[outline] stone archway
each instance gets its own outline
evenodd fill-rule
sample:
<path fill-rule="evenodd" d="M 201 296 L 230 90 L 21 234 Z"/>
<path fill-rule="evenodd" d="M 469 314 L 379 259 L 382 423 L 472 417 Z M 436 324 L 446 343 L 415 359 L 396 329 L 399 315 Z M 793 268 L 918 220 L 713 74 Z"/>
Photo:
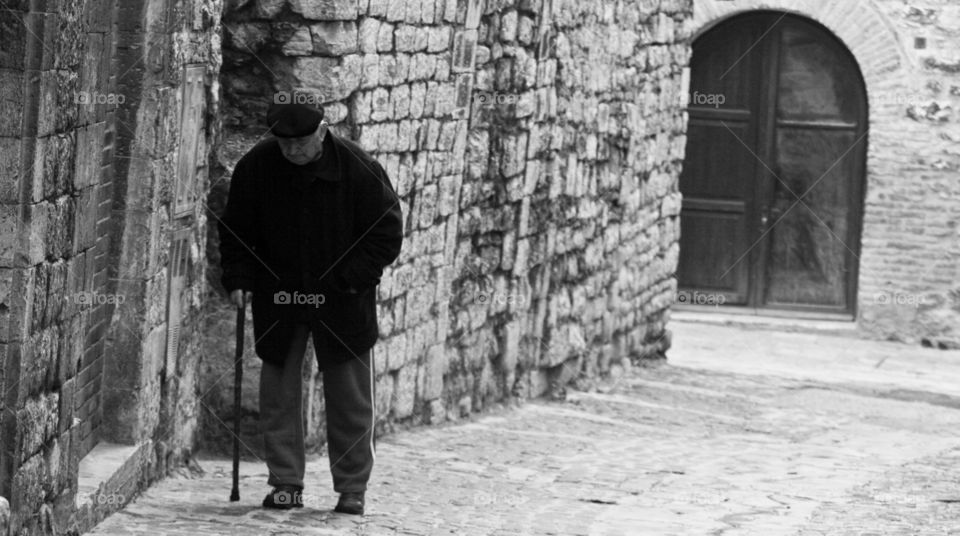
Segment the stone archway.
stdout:
<path fill-rule="evenodd" d="M 907 55 L 897 33 L 871 0 L 853 0 L 841 2 L 825 0 L 738 0 L 734 2 L 718 0 L 700 0 L 694 3 L 694 14 L 689 24 L 695 37 L 722 21 L 734 15 L 757 10 L 773 10 L 807 17 L 822 24 L 841 40 L 857 59 L 866 82 L 869 94 L 871 88 L 886 89 L 885 84 L 894 81 L 897 75 L 907 62 Z M 856 24 L 851 23 L 856 17 Z"/>
<path fill-rule="evenodd" d="M 891 181 L 898 181 L 898 194 L 910 188 L 916 189 L 921 178 L 908 174 L 901 161 L 903 156 L 902 141 L 904 131 L 913 131 L 922 125 L 910 119 L 905 101 L 925 95 L 914 74 L 922 70 L 917 58 L 904 42 L 903 29 L 872 0 L 854 0 L 839 2 L 824 0 L 697 0 L 694 4 L 694 13 L 686 28 L 692 40 L 731 17 L 754 11 L 776 11 L 808 18 L 822 25 L 836 36 L 853 55 L 863 76 L 868 100 L 869 142 L 867 151 L 866 184 L 861 240 L 865 244 L 880 244 L 889 239 L 891 210 L 884 202 Z M 881 247 L 865 247 L 861 253 L 857 303 L 857 321 L 872 331 L 885 332 L 890 329 L 878 327 L 890 308 L 870 298 L 908 284 L 889 266 L 889 257 L 897 251 Z M 898 242 L 906 242 L 910 237 L 898 237 Z M 916 199 L 912 204 L 922 205 L 923 199 Z M 902 324 L 904 319 L 899 319 L 893 324 Z"/>

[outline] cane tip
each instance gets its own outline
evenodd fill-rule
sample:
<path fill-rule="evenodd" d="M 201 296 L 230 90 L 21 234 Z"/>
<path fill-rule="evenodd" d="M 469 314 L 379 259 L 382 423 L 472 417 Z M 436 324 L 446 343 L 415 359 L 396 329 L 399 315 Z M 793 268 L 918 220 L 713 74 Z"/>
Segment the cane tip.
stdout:
<path fill-rule="evenodd" d="M 230 500 L 231 502 L 235 502 L 240 500 L 239 491 L 232 491 L 230 496 Z"/>

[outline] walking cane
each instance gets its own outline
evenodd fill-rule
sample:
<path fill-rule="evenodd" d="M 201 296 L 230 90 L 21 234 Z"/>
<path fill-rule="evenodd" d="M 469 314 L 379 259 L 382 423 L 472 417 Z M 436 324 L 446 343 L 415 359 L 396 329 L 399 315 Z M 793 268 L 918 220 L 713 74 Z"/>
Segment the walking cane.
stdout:
<path fill-rule="evenodd" d="M 239 474 L 241 399 L 242 365 L 244 340 L 245 306 L 245 301 L 244 305 L 237 308 L 236 321 L 236 345 L 235 368 L 234 401 L 234 424 L 232 489 L 229 501 L 239 501 Z"/>

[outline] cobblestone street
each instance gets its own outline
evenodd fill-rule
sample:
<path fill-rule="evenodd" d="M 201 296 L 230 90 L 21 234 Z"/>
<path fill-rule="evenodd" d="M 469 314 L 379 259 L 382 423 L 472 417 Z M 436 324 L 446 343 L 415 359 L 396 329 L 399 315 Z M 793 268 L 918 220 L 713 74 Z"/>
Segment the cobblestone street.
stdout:
<path fill-rule="evenodd" d="M 260 509 L 259 502 L 267 490 L 265 465 L 246 461 L 241 468 L 241 502 L 229 503 L 230 460 L 202 459 L 205 476 L 168 478 L 96 528 L 98 535 L 310 534 L 623 535 L 841 535 L 960 534 L 960 352 L 807 333 L 783 333 L 673 321 L 674 343 L 667 365 L 635 369 L 590 391 L 569 390 L 565 401 L 534 401 L 470 421 L 395 433 L 379 440 L 376 466 L 367 499 L 367 515 L 362 518 L 331 513 L 335 499 L 325 458 L 316 457 L 308 467 L 307 508 L 281 513 Z"/>

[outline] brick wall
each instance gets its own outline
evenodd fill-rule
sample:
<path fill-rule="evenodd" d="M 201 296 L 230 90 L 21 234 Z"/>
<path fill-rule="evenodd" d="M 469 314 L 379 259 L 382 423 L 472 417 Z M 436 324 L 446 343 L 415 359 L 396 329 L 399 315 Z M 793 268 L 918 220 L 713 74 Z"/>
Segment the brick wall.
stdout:
<path fill-rule="evenodd" d="M 960 7 L 949 1 L 854 0 L 841 2 L 825 0 L 697 0 L 690 32 L 698 33 L 729 16 L 754 9 L 777 9 L 815 19 L 836 34 L 855 56 L 865 79 L 869 102 L 869 126 L 865 208 L 858 288 L 858 324 L 866 331 L 880 337 L 944 347 L 960 347 L 960 184 L 956 179 L 960 166 L 960 155 L 956 149 L 960 131 L 956 110 L 960 104 L 960 44 L 955 37 L 960 27 Z"/>
<path fill-rule="evenodd" d="M 3 12 L 4 26 L 11 31 L 11 39 L 4 38 L 4 95 L 6 108 L 0 119 L 5 134 L 11 137 L 4 150 L 6 186 L 4 191 L 3 264 L 5 318 L 3 380 L 9 412 L 3 414 L 2 494 L 10 497 L 13 530 L 22 524 L 28 534 L 51 517 L 64 516 L 71 510 L 78 459 L 89 450 L 98 428 L 104 328 L 112 311 L 112 301 L 97 298 L 111 295 L 106 254 L 110 241 L 107 223 L 114 181 L 110 164 L 116 108 L 110 75 L 112 31 L 112 4 L 92 1 L 86 5 L 52 2 L 32 11 L 25 4 Z"/>
<path fill-rule="evenodd" d="M 657 358 L 668 348 L 667 309 L 674 297 L 680 201 L 676 184 L 685 145 L 683 114 L 679 107 L 682 69 L 690 57 L 682 25 L 691 12 L 690 1 L 634 2 L 398 0 L 291 2 L 235 1 L 224 18 L 223 119 L 228 129 L 219 152 L 224 179 L 211 194 L 210 206 L 222 204 L 232 164 L 264 134 L 263 115 L 275 93 L 297 87 L 320 96 L 337 132 L 356 139 L 383 163 L 403 202 L 406 237 L 400 259 L 386 271 L 378 293 L 382 336 L 375 350 L 379 427 L 454 419 L 497 402 L 545 394 L 573 379 L 618 372 L 626 359 Z M 218 364 L 210 364 L 208 401 L 229 418 L 229 386 L 220 380 L 231 364 L 225 351 Z M 256 386 L 251 382 L 244 392 L 250 433 L 255 432 Z M 210 445 L 226 444 L 222 423 L 211 420 L 202 430 Z M 231 314 L 227 308 L 209 313 L 220 336 L 230 332 Z M 215 240 L 209 243 L 212 282 L 217 281 Z"/>
<path fill-rule="evenodd" d="M 169 235 L 172 228 L 188 229 L 194 254 L 184 296 L 187 327 L 198 309 L 203 267 L 195 253 L 203 249 L 205 214 L 201 203 L 179 218 L 168 218 L 178 174 L 174 172 L 182 146 L 180 127 L 183 65 L 198 64 L 206 71 L 201 100 L 214 119 L 216 115 L 216 91 L 209 91 L 219 67 L 219 3 L 194 1 L 187 9 L 175 10 L 165 1 L 164 0 L 8 2 L 0 13 L 4 37 L 0 50 L 0 141 L 5 184 L 0 195 L 0 386 L 4 395 L 0 401 L 0 495 L 9 499 L 11 517 L 1 516 L 0 534 L 43 534 L 85 530 L 183 457 L 193 443 L 197 409 L 195 374 L 199 361 L 193 331 L 184 331 L 180 360 L 165 351 Z M 78 511 L 78 463 L 100 441 L 138 444 L 137 454 L 101 491 L 110 495 L 107 502 L 88 501 Z M 212 131 L 203 115 L 196 172 L 196 190 L 206 190 L 206 157 Z"/>

